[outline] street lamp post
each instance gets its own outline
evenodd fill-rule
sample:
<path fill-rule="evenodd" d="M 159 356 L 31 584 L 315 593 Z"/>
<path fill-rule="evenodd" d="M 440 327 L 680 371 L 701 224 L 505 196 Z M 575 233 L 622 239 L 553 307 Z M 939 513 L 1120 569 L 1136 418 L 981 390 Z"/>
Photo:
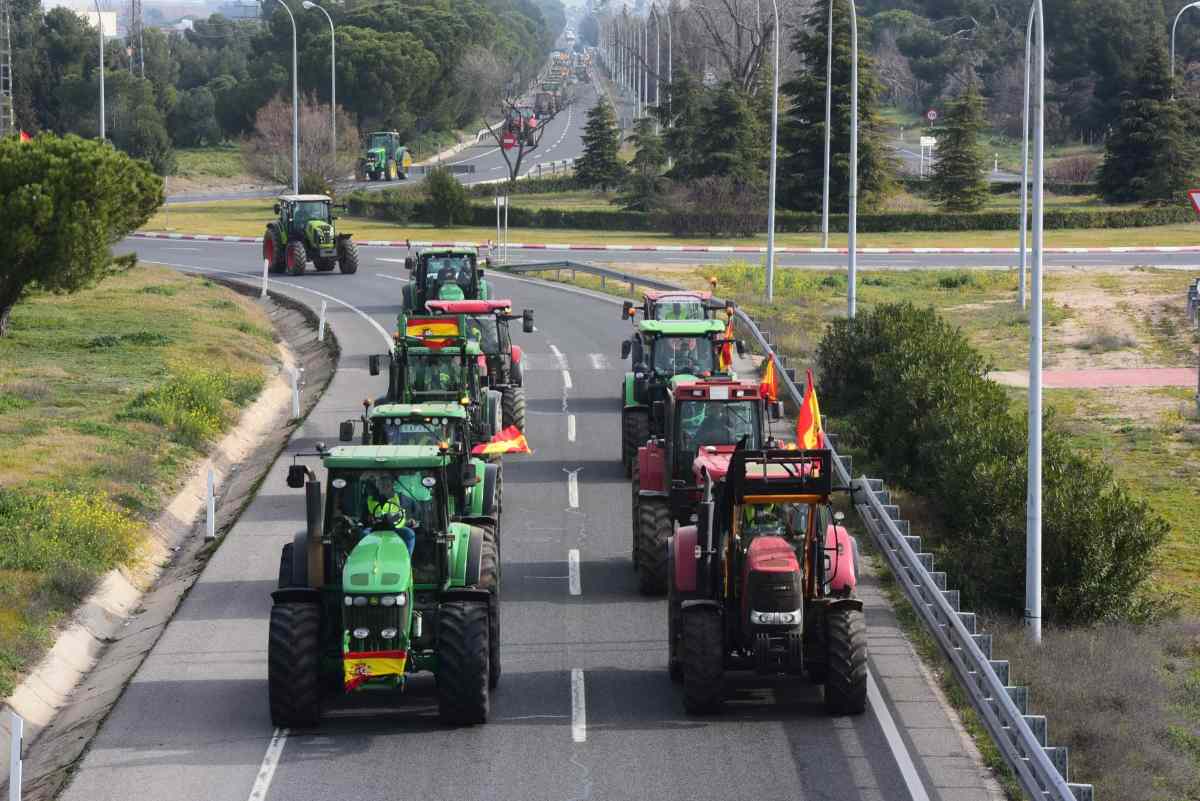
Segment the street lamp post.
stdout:
<path fill-rule="evenodd" d="M 103 20 L 98 2 L 96 1 L 97 24 L 99 36 L 99 136 L 102 142 L 106 139 L 105 81 L 104 52 L 104 32 Z"/>
<path fill-rule="evenodd" d="M 1023 311 L 1027 306 L 1026 294 L 1027 250 L 1028 176 L 1030 121 L 1030 90 L 1031 58 L 1033 27 L 1036 7 L 1031 4 L 1028 18 L 1025 51 L 1025 72 L 1023 110 L 1022 176 L 1020 192 L 1020 236 L 1019 281 L 1020 306 Z"/>
<path fill-rule="evenodd" d="M 294 15 L 283 0 L 277 0 L 286 12 L 292 25 L 293 38 L 292 47 L 292 94 L 293 116 L 292 147 L 292 190 L 294 194 L 299 194 L 299 158 L 298 135 L 298 69 L 297 46 L 297 30 Z"/>
<path fill-rule="evenodd" d="M 828 248 L 830 175 L 831 151 L 831 131 L 832 83 L 832 66 L 833 12 L 834 0 L 828 0 L 826 84 L 825 107 L 824 152 L 821 234 L 821 245 L 823 249 Z"/>
<path fill-rule="evenodd" d="M 334 180 L 337 180 L 337 156 L 336 103 L 336 54 L 335 29 L 330 15 L 324 8 L 310 0 L 304 0 L 302 7 L 308 10 L 317 9 L 325 15 L 329 23 L 331 32 L 331 141 L 332 159 L 331 168 L 333 172 Z"/>
<path fill-rule="evenodd" d="M 850 110 L 851 120 L 850 138 L 848 198 L 849 202 L 848 237 L 848 317 L 853 320 L 856 315 L 856 278 L 857 256 L 856 251 L 858 163 L 858 44 L 855 0 L 849 0 L 851 29 L 851 106 Z"/>
<path fill-rule="evenodd" d="M 1200 6 L 1200 0 L 1193 2 L 1182 7 L 1175 16 L 1172 24 L 1170 42 L 1170 73 L 1172 84 L 1172 90 L 1171 99 L 1175 100 L 1174 85 L 1175 73 L 1174 66 L 1175 44 L 1175 37 L 1176 27 L 1182 14 L 1188 9 Z"/>
<path fill-rule="evenodd" d="M 768 236 L 766 270 L 766 302 L 773 302 L 773 286 L 775 262 L 775 219 L 777 168 L 777 150 L 780 58 L 780 20 L 777 0 L 772 0 L 774 15 L 774 56 L 770 151 L 769 158 L 768 215 Z"/>

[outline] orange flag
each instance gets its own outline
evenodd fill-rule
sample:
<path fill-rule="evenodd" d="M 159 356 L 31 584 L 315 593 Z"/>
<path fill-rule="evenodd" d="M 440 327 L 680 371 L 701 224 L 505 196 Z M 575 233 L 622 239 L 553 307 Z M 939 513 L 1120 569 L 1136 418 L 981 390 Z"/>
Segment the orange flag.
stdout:
<path fill-rule="evenodd" d="M 764 398 L 773 402 L 778 400 L 778 379 L 773 355 L 768 355 L 766 362 L 766 366 L 761 381 L 761 385 Z"/>
<path fill-rule="evenodd" d="M 32 137 L 27 133 L 23 130 L 20 130 L 19 135 L 19 140 L 22 142 L 26 142 L 30 141 Z"/>
<path fill-rule="evenodd" d="M 486 443 L 481 443 L 472 447 L 471 455 L 492 455 L 508 453 L 532 453 L 522 432 L 514 426 L 509 426 L 497 433 Z"/>
<path fill-rule="evenodd" d="M 824 448 L 824 438 L 818 401 L 815 392 L 812 370 L 810 367 L 807 371 L 807 388 L 799 412 L 797 423 L 797 444 L 800 448 L 809 449 Z"/>
<path fill-rule="evenodd" d="M 721 372 L 728 372 L 731 368 L 733 357 L 733 343 L 734 337 L 733 318 L 729 317 L 724 334 L 725 341 L 722 345 L 719 352 L 719 368 Z"/>

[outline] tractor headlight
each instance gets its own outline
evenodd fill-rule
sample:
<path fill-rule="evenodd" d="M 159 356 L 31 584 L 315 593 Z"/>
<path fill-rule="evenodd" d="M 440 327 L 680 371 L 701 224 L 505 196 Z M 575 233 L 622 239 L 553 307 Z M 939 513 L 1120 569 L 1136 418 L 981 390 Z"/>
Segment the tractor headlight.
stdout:
<path fill-rule="evenodd" d="M 349 607 L 353 605 L 353 598 L 350 596 L 345 596 L 344 601 L 345 606 Z"/>
<path fill-rule="evenodd" d="M 398 632 L 396 628 L 386 628 L 380 631 L 380 635 L 382 639 L 389 640 L 396 638 Z"/>
<path fill-rule="evenodd" d="M 405 606 L 407 602 L 407 598 L 406 593 L 399 593 L 396 597 L 395 602 L 397 606 L 401 607 Z"/>
<path fill-rule="evenodd" d="M 387 607 L 391 607 L 395 605 L 396 601 L 395 596 L 383 596 L 380 602 L 382 606 Z"/>
<path fill-rule="evenodd" d="M 798 623 L 802 620 L 802 613 L 800 609 L 792 612 L 761 612 L 752 610 L 750 613 L 750 623 L 760 625 L 792 625 Z"/>
<path fill-rule="evenodd" d="M 359 627 L 361 628 L 355 628 L 352 633 L 356 639 L 366 639 L 369 635 L 369 630 L 366 628 Z"/>
<path fill-rule="evenodd" d="M 356 607 L 365 607 L 367 604 L 367 598 L 364 596 L 356 596 L 353 600 L 353 605 Z"/>

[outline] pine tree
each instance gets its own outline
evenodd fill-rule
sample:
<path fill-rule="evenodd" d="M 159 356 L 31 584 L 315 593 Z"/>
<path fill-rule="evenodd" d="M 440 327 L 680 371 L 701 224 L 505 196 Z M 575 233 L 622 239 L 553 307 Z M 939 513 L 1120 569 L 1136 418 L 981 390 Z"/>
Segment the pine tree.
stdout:
<path fill-rule="evenodd" d="M 675 161 L 669 175 L 672 179 L 683 180 L 692 177 L 699 161 L 698 152 L 696 145 L 697 139 L 703 135 L 700 119 L 702 110 L 704 89 L 694 78 L 684 63 L 675 65 L 672 85 L 664 96 L 669 97 L 669 104 L 665 104 L 657 111 L 665 129 L 664 142 L 668 156 Z"/>
<path fill-rule="evenodd" d="M 1171 100 L 1171 81 L 1161 43 L 1151 45 L 1138 67 L 1137 76 L 1121 94 L 1120 113 L 1115 127 L 1106 139 L 1104 160 L 1099 170 L 1098 183 L 1101 194 L 1108 202 L 1167 202 L 1178 198 L 1197 179 L 1198 151 L 1191 134 L 1196 116 L 1190 103 Z"/>
<path fill-rule="evenodd" d="M 606 101 L 602 100 L 588 112 L 583 138 L 583 155 L 575 163 L 576 180 L 582 185 L 606 190 L 620 185 L 625 173 L 624 165 L 619 160 L 620 135 L 612 108 Z"/>
<path fill-rule="evenodd" d="M 793 48 L 801 58 L 801 71 L 781 89 L 796 101 L 780 122 L 780 203 L 790 208 L 809 211 L 819 210 L 821 205 L 824 151 L 826 34 L 829 0 L 817 0 L 793 40 Z M 885 197 L 892 190 L 895 167 L 889 155 L 881 122 L 877 113 L 881 91 L 865 43 L 860 35 L 858 75 L 859 91 L 858 192 L 860 204 L 868 207 Z M 834 30 L 830 200 L 831 210 L 844 210 L 848 203 L 850 116 L 850 85 L 849 6 L 847 0 L 837 0 L 834 9 Z"/>
<path fill-rule="evenodd" d="M 756 147 L 758 121 L 745 98 L 733 83 L 726 82 L 713 92 L 699 115 L 699 133 L 694 143 L 697 159 L 693 167 L 691 177 L 728 177 L 742 183 L 757 184 L 764 182 L 764 153 Z"/>
<path fill-rule="evenodd" d="M 985 205 L 989 197 L 985 157 L 978 143 L 978 134 L 985 124 L 983 99 L 975 82 L 971 80 L 957 98 L 948 105 L 944 125 L 939 127 L 936 161 L 931 176 L 931 193 L 935 203 L 948 211 L 976 211 Z"/>
<path fill-rule="evenodd" d="M 626 211 L 652 211 L 656 206 L 665 181 L 660 174 L 667 161 L 666 150 L 661 136 L 656 132 L 654 119 L 644 116 L 636 121 L 633 133 L 625 140 L 635 147 L 635 154 L 630 163 L 630 173 L 618 202 Z"/>

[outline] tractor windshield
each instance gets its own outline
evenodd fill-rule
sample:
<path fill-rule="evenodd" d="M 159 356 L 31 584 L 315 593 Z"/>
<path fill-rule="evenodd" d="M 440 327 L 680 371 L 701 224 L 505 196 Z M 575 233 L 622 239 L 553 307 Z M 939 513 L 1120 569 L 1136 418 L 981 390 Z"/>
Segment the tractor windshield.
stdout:
<path fill-rule="evenodd" d="M 387 149 L 390 141 L 390 136 L 385 133 L 375 133 L 370 138 L 368 149 L 375 149 L 380 148 Z"/>
<path fill-rule="evenodd" d="M 423 445 L 436 446 L 444 442 L 452 445 L 457 442 L 456 430 L 446 419 L 386 418 L 377 423 L 380 433 L 376 438 L 376 444 L 405 445 Z"/>
<path fill-rule="evenodd" d="M 329 222 L 329 205 L 323 201 L 300 201 L 293 204 L 292 218 L 294 225 L 301 226 L 312 220 L 324 222 Z"/>
<path fill-rule="evenodd" d="M 408 358 L 407 381 L 415 396 L 450 395 L 456 396 L 464 390 L 460 360 L 460 356 L 456 354 L 423 354 L 409 353 Z"/>
<path fill-rule="evenodd" d="M 488 355 L 494 355 L 501 351 L 498 321 L 492 316 L 478 316 L 470 318 L 468 326 L 468 333 L 469 339 L 478 343 L 482 352 Z"/>
<path fill-rule="evenodd" d="M 676 337 L 658 337 L 653 346 L 653 368 L 655 372 L 670 375 L 690 374 L 695 375 L 711 374 L 714 370 L 713 349 L 710 341 L 704 337 Z"/>
<path fill-rule="evenodd" d="M 705 319 L 705 307 L 701 301 L 690 300 L 674 300 L 657 302 L 654 307 L 654 319 L 661 320 L 700 320 Z"/>
<path fill-rule="evenodd" d="M 437 494 L 438 474 L 432 470 L 349 470 L 333 472 L 330 484 L 331 534 L 338 538 L 355 537 L 364 530 L 379 531 L 390 529 L 409 528 L 420 538 L 434 535 L 444 528 L 438 512 Z"/>
<path fill-rule="evenodd" d="M 744 436 L 748 438 L 745 447 L 749 449 L 760 449 L 757 401 L 724 401 L 695 400 L 680 402 L 677 411 L 679 434 L 676 440 L 675 464 L 688 471 L 699 448 L 710 445 L 736 445 Z"/>

